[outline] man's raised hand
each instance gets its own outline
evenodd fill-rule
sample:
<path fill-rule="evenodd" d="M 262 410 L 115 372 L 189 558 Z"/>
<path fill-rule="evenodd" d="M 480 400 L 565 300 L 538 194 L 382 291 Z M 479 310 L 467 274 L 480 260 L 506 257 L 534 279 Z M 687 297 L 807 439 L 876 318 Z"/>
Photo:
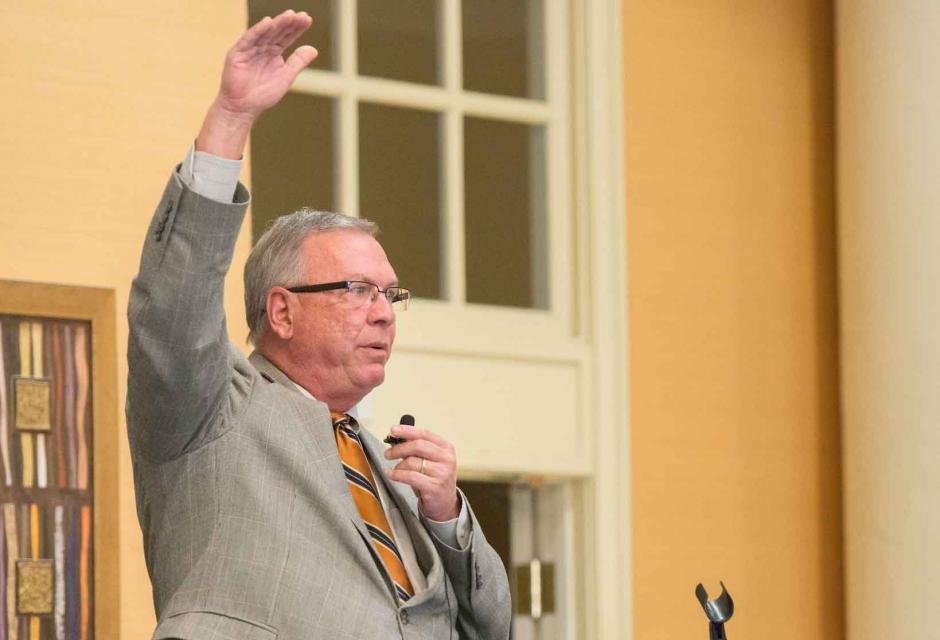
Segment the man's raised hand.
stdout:
<path fill-rule="evenodd" d="M 309 46 L 298 47 L 285 61 L 283 55 L 286 49 L 311 26 L 312 20 L 307 13 L 288 10 L 273 18 L 266 17 L 248 29 L 227 53 L 218 94 L 208 112 L 196 142 L 196 149 L 231 159 L 240 158 L 254 121 L 267 109 L 275 105 L 286 93 L 296 77 L 317 55 L 316 48 Z"/>
<path fill-rule="evenodd" d="M 235 44 L 227 54 L 218 98 L 219 106 L 232 113 L 254 119 L 282 98 L 300 71 L 308 65 L 317 55 L 317 50 L 310 46 L 298 47 L 286 61 L 282 54 L 313 22 L 307 13 L 288 10 L 274 18 L 266 17 L 251 27 Z"/>

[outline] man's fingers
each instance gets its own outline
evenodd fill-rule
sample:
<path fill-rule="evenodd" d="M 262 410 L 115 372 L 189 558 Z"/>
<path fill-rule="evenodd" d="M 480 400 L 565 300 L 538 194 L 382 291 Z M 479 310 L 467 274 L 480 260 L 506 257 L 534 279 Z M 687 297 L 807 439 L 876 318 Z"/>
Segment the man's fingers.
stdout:
<path fill-rule="evenodd" d="M 266 17 L 251 26 L 239 40 L 234 48 L 239 51 L 244 51 L 259 47 L 270 45 L 275 45 L 286 48 L 312 24 L 312 18 L 304 12 L 296 13 L 290 9 L 273 18 Z"/>
<path fill-rule="evenodd" d="M 392 459 L 400 458 L 403 459 L 410 456 L 427 458 L 437 460 L 442 457 L 442 452 L 440 448 L 426 440 L 414 440 L 395 445 L 386 450 L 386 457 Z"/>
<path fill-rule="evenodd" d="M 390 479 L 394 481 L 410 485 L 414 491 L 419 494 L 426 492 L 432 491 L 438 487 L 439 482 L 430 476 L 406 468 L 402 468 L 402 464 L 398 464 L 389 474 Z"/>
<path fill-rule="evenodd" d="M 282 22 L 273 34 L 269 43 L 274 44 L 280 47 L 286 48 L 298 38 L 303 32 L 307 30 L 312 23 L 312 18 L 307 14 L 303 12 L 296 13 L 288 11 L 277 17 Z"/>
<path fill-rule="evenodd" d="M 434 520 L 443 521 L 455 518 L 459 515 L 459 502 L 454 478 L 449 476 L 440 478 L 416 471 L 409 468 L 410 461 L 404 461 L 389 472 L 388 476 L 391 480 L 408 484 L 419 498 L 419 509 L 423 515 Z"/>
<path fill-rule="evenodd" d="M 385 455 L 387 459 L 395 459 L 399 458 L 403 459 L 409 456 L 447 464 L 454 464 L 455 460 L 455 456 L 449 448 L 441 447 L 427 440 L 413 440 L 392 447 L 386 450 Z"/>
<path fill-rule="evenodd" d="M 312 19 L 305 14 L 298 14 L 295 17 L 284 31 L 283 33 L 280 33 L 275 41 L 277 45 L 285 49 L 289 47 L 309 28 L 312 23 Z"/>
<path fill-rule="evenodd" d="M 259 42 L 268 32 L 273 21 L 271 17 L 267 16 L 250 27 L 236 43 L 234 48 L 238 50 L 243 50 L 257 46 Z"/>
<path fill-rule="evenodd" d="M 286 66 L 293 75 L 291 81 L 302 70 L 308 66 L 318 55 L 318 51 L 313 46 L 305 45 L 295 50 L 286 61 Z"/>
<path fill-rule="evenodd" d="M 288 38 L 287 34 L 293 33 L 298 29 L 303 32 L 312 22 L 310 16 L 303 12 L 299 13 L 288 10 L 273 18 L 264 18 L 251 28 L 246 34 L 249 38 L 245 43 L 247 48 L 258 48 L 272 46 L 285 46 L 294 39 L 296 35 Z"/>
<path fill-rule="evenodd" d="M 441 447 L 446 448 L 452 446 L 449 442 L 432 431 L 425 429 L 412 426 L 407 426 L 394 425 L 391 430 L 392 434 L 398 436 L 402 437 L 409 441 L 413 440 L 422 439 L 428 440 Z"/>
<path fill-rule="evenodd" d="M 279 46 L 284 34 L 291 29 L 294 16 L 289 15 L 285 12 L 274 18 L 270 28 L 258 41 L 258 46 Z"/>
<path fill-rule="evenodd" d="M 429 459 L 418 456 L 409 456 L 401 461 L 396 467 L 417 472 L 432 477 L 437 477 L 441 469 L 442 465 Z"/>

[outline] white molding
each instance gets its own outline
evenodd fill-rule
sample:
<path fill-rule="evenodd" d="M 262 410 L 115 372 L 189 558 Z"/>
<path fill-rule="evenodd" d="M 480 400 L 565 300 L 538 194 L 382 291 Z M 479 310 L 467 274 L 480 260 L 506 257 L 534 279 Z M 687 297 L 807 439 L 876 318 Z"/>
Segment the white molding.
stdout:
<path fill-rule="evenodd" d="M 577 147 L 578 218 L 587 223 L 579 227 L 586 236 L 579 239 L 579 259 L 587 265 L 588 280 L 582 277 L 581 305 L 591 309 L 591 314 L 581 317 L 592 351 L 591 419 L 593 424 L 594 477 L 580 493 L 586 498 L 582 513 L 591 526 L 585 533 L 584 561 L 594 565 L 584 580 L 586 617 L 581 628 L 583 638 L 632 638 L 632 562 L 628 377 L 625 180 L 621 16 L 621 0 L 593 0 L 579 4 L 574 18 L 574 68 L 576 73 L 575 130 L 583 132 Z"/>
<path fill-rule="evenodd" d="M 552 10 L 543 11 L 545 23 L 543 31 L 545 40 L 546 70 L 544 85 L 546 99 L 551 107 L 551 119 L 543 131 L 543 148 L 545 152 L 545 175 L 546 187 L 543 202 L 545 208 L 544 235 L 546 257 L 543 262 L 548 289 L 548 306 L 564 335 L 580 338 L 572 329 L 572 318 L 577 312 L 573 288 L 580 265 L 575 264 L 573 250 L 574 223 L 572 213 L 573 202 L 571 197 L 573 180 L 570 108 L 571 88 L 569 63 L 571 36 L 567 2 L 554 1 Z M 566 43 L 566 46 L 551 46 L 551 42 Z"/>

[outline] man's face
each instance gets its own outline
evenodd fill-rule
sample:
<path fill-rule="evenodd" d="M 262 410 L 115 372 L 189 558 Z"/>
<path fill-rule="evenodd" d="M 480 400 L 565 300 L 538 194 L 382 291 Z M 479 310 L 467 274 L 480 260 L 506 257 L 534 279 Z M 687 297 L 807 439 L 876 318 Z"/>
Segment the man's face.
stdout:
<path fill-rule="evenodd" d="M 346 290 L 297 294 L 297 309 L 291 346 L 304 374 L 304 380 L 298 380 L 320 399 L 329 402 L 336 399 L 351 400 L 353 405 L 384 380 L 384 371 L 395 337 L 395 315 L 390 303 L 380 294 L 374 303 L 358 304 Z M 396 275 L 379 243 L 366 233 L 352 230 L 336 230 L 308 235 L 302 247 L 304 270 L 304 285 L 352 280 L 374 283 L 382 289 L 398 284 Z"/>

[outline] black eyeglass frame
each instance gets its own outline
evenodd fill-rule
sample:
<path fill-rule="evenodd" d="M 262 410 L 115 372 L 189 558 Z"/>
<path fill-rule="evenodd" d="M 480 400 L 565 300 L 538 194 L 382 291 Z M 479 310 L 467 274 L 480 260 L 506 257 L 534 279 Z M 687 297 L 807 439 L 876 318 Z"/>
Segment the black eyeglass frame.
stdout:
<path fill-rule="evenodd" d="M 391 286 L 384 289 L 380 288 L 377 284 L 366 281 L 345 280 L 335 282 L 287 287 L 287 291 L 294 293 L 312 293 L 344 289 L 349 290 L 355 285 L 367 285 L 376 289 L 376 297 L 370 302 L 374 303 L 380 293 L 383 295 L 389 303 L 393 305 L 400 302 L 407 308 L 407 304 L 410 299 L 411 293 L 409 289 L 398 286 Z M 398 291 L 398 295 L 391 297 L 388 295 L 390 291 Z"/>

